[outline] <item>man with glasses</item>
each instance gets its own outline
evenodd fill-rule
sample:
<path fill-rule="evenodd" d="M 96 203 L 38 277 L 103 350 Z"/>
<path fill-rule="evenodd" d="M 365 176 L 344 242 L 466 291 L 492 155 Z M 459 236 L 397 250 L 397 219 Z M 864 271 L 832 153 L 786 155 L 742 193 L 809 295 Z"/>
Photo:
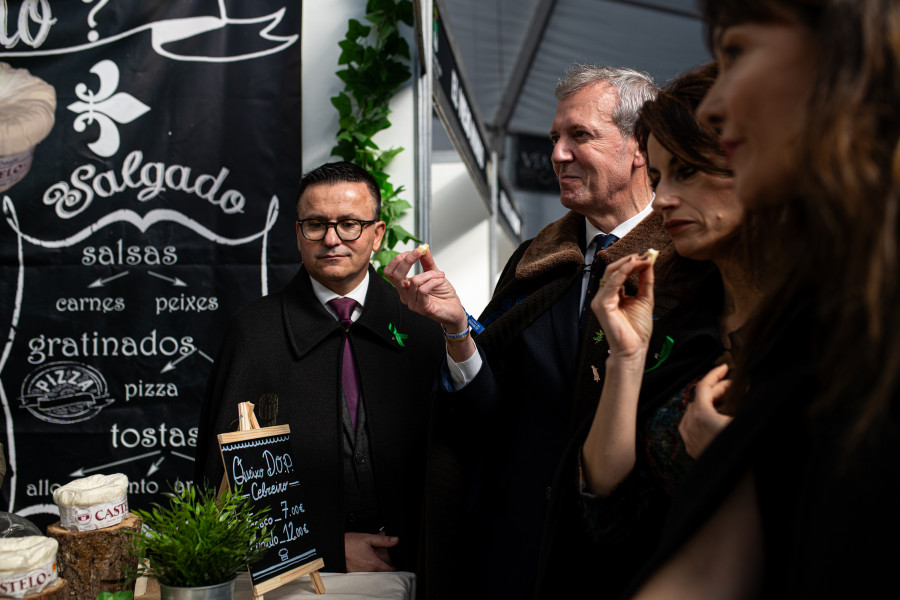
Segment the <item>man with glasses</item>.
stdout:
<path fill-rule="evenodd" d="M 247 401 L 277 415 L 261 425 L 290 424 L 294 457 L 300 472 L 307 522 L 326 571 L 415 571 L 428 416 L 444 345 L 440 327 L 403 307 L 395 290 L 368 263 L 385 234 L 385 223 L 379 219 L 381 198 L 377 183 L 369 173 L 350 162 L 327 163 L 305 174 L 301 180 L 295 228 L 303 266 L 284 290 L 256 300 L 232 317 L 209 383 L 201 417 L 197 477 L 217 485 L 223 474 L 214 435 L 233 429 L 238 403 Z"/>

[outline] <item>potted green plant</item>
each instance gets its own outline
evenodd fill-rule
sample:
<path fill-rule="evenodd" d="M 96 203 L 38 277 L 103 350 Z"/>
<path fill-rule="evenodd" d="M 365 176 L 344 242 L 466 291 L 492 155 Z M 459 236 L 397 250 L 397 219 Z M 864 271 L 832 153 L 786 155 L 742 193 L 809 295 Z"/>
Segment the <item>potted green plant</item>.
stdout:
<path fill-rule="evenodd" d="M 186 486 L 179 492 L 170 494 L 168 506 L 153 503 L 151 510 L 134 510 L 144 519 L 144 529 L 134 534 L 133 550 L 139 558 L 139 565 L 133 575 L 153 577 L 160 583 L 161 600 L 231 600 L 236 575 L 264 555 L 269 537 L 267 529 L 262 526 L 262 518 L 268 511 L 268 506 L 258 511 L 250 499 L 242 495 L 239 489 L 226 491 L 217 499 L 213 490 L 199 490 L 194 486 Z"/>

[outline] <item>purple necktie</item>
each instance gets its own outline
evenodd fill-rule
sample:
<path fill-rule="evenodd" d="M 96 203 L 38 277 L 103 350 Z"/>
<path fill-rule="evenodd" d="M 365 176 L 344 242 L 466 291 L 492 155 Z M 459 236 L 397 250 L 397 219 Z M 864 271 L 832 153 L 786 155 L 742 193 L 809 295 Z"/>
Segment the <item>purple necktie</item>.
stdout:
<path fill-rule="evenodd" d="M 359 376 L 350 346 L 349 338 L 345 337 L 343 350 L 342 371 L 342 382 L 344 395 L 354 429 L 356 424 L 360 385 Z M 351 316 L 357 304 L 355 300 L 348 298 L 336 298 L 328 302 L 338 315 L 339 321 L 344 330 L 348 331 L 353 322 Z"/>

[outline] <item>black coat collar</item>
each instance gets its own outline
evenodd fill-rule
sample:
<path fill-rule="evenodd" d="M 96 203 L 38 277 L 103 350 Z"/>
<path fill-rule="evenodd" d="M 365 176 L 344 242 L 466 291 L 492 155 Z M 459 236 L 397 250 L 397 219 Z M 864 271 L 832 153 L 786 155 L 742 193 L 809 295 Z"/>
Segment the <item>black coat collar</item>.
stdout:
<path fill-rule="evenodd" d="M 282 313 L 287 335 L 294 353 L 299 360 L 330 336 L 342 336 L 343 332 L 339 324 L 327 311 L 317 299 L 313 291 L 308 272 L 302 265 L 297 274 L 282 292 Z M 390 328 L 392 324 L 399 333 L 404 334 L 401 304 L 395 289 L 388 283 L 370 265 L 369 270 L 369 286 L 362 313 L 351 329 L 352 336 L 369 340 L 397 353 L 403 350 Z"/>

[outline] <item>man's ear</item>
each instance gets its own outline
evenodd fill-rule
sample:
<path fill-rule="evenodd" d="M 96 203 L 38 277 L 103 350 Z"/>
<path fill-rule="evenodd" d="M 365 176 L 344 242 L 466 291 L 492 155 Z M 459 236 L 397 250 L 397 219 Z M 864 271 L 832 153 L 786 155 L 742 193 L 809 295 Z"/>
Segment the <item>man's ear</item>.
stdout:
<path fill-rule="evenodd" d="M 380 247 L 386 230 L 386 223 L 383 221 L 378 221 L 372 225 L 375 232 L 375 237 L 373 241 L 373 246 L 372 250 L 373 252 L 377 251 Z"/>
<path fill-rule="evenodd" d="M 647 159 L 646 155 L 642 152 L 639 145 L 633 136 L 629 141 L 629 143 L 633 144 L 633 151 L 634 155 L 633 164 L 633 168 L 638 169 L 647 166 Z"/>

